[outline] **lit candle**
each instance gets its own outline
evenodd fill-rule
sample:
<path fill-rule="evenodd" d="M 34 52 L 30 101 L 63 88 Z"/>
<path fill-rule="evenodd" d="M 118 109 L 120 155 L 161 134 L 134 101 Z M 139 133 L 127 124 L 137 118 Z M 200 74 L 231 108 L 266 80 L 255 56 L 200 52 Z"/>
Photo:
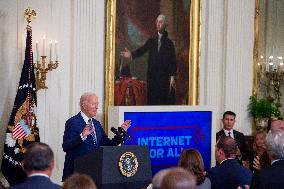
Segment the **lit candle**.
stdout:
<path fill-rule="evenodd" d="M 57 43 L 58 43 L 56 39 L 55 41 L 55 51 L 56 61 L 58 61 L 58 50 Z"/>
<path fill-rule="evenodd" d="M 283 62 L 281 62 L 279 63 L 280 71 L 281 73 L 283 70 Z"/>
<path fill-rule="evenodd" d="M 42 45 L 43 49 L 42 56 L 45 56 L 45 47 L 46 35 L 44 35 L 43 38 L 43 47 Z"/>
<path fill-rule="evenodd" d="M 269 72 L 269 62 L 268 59 L 265 65 L 265 71 L 268 72 Z"/>
<path fill-rule="evenodd" d="M 37 56 L 36 61 L 39 61 L 39 42 L 40 41 L 36 40 L 36 58 Z"/>
<path fill-rule="evenodd" d="M 258 67 L 257 71 L 260 73 L 261 73 L 262 67 L 261 63 L 258 62 L 258 65 L 257 63 Z"/>
<path fill-rule="evenodd" d="M 269 72 L 273 71 L 273 62 L 270 62 L 269 65 Z"/>
<path fill-rule="evenodd" d="M 50 45 L 50 63 L 52 60 L 52 45 L 53 41 L 51 39 L 50 43 L 49 47 Z"/>

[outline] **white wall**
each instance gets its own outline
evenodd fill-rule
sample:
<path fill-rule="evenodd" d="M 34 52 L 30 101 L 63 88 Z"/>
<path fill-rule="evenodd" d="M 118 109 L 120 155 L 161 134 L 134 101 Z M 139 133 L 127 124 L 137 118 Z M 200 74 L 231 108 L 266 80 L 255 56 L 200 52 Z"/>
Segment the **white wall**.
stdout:
<path fill-rule="evenodd" d="M 103 121 L 104 79 L 104 54 L 105 32 L 104 28 L 105 18 L 105 2 L 100 0 L 10 0 L 0 0 L 0 42 L 1 46 L 0 55 L 0 104 L 0 148 L 3 152 L 4 135 L 13 104 L 24 58 L 25 27 L 26 23 L 23 17 L 24 10 L 29 6 L 37 11 L 38 17 L 32 22 L 33 32 L 33 41 L 41 39 L 43 34 L 47 34 L 47 39 L 57 39 L 59 43 L 59 67 L 47 75 L 47 82 L 48 90 L 39 90 L 38 95 L 38 119 L 40 131 L 41 141 L 48 143 L 54 150 L 57 162 L 53 180 L 60 183 L 64 159 L 64 154 L 61 148 L 64 125 L 67 118 L 75 114 L 79 109 L 78 104 L 79 98 L 82 93 L 88 91 L 94 91 L 98 94 L 100 102 L 98 115 L 98 119 Z M 252 67 L 253 43 L 254 1 L 240 0 L 202 0 L 201 64 L 200 76 L 201 80 L 201 104 L 213 106 L 216 110 L 216 117 L 221 118 L 222 113 L 226 110 L 232 110 L 238 114 L 236 128 L 250 135 L 251 129 L 246 110 L 248 99 L 252 92 Z"/>
<path fill-rule="evenodd" d="M 246 111 L 249 98 L 252 94 L 253 66 L 254 11 L 255 1 L 239 0 L 202 0 L 202 24 L 201 47 L 201 74 L 201 104 L 208 105 L 216 107 L 216 114 L 221 120 L 223 112 L 229 110 L 234 111 L 237 115 L 235 128 L 247 134 L 251 134 L 251 122 Z"/>

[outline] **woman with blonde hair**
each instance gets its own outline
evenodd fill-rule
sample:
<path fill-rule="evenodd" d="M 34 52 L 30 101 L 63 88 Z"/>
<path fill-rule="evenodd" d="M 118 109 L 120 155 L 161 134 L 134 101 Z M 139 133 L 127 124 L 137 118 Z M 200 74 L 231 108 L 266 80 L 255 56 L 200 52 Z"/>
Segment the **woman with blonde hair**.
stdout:
<path fill-rule="evenodd" d="M 196 179 L 197 187 L 197 189 L 210 189 L 211 187 L 211 183 L 209 179 L 210 178 L 205 177 L 206 173 L 204 170 L 204 164 L 203 159 L 201 155 L 198 150 L 192 149 L 184 149 L 181 154 L 180 157 L 178 164 L 178 166 L 185 168 L 186 170 L 195 175 Z"/>
<path fill-rule="evenodd" d="M 253 147 L 253 151 L 249 154 L 249 168 L 254 172 L 268 166 L 270 166 L 270 160 L 268 155 L 266 151 L 266 145 L 265 147 L 266 137 L 266 132 L 261 130 L 259 131 L 257 131 L 254 137 Z"/>

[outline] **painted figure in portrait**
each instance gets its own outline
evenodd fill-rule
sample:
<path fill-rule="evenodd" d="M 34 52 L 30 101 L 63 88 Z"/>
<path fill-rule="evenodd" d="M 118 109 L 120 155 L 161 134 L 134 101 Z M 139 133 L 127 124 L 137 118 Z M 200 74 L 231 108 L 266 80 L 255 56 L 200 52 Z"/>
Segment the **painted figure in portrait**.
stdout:
<path fill-rule="evenodd" d="M 116 9 L 116 36 L 115 75 L 116 73 L 114 92 L 114 98 L 115 105 L 175 105 L 186 104 L 187 93 L 188 89 L 188 66 L 189 48 L 189 22 L 190 0 L 163 1 L 139 0 L 117 0 Z"/>

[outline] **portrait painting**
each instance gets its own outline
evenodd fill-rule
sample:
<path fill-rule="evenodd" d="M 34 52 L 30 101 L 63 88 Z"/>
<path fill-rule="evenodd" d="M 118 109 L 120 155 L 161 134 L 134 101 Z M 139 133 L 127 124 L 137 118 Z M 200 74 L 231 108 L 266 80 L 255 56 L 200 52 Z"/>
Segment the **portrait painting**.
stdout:
<path fill-rule="evenodd" d="M 197 20 L 198 24 L 193 25 L 193 10 L 198 9 L 197 13 L 199 16 L 199 5 L 193 5 L 194 2 L 199 2 L 199 0 L 176 0 L 172 1 L 158 0 L 109 0 L 107 3 L 107 10 L 106 15 L 107 19 L 106 30 L 106 84 L 105 88 L 106 96 L 105 95 L 106 106 L 111 105 L 121 106 L 134 105 L 180 105 L 189 104 L 190 87 L 190 72 L 191 62 L 195 59 L 192 52 L 198 51 L 198 47 L 192 45 L 193 35 L 198 36 L 199 32 L 193 33 L 195 27 L 199 28 L 199 20 Z M 144 48 L 143 52 L 136 56 L 137 49 L 147 46 L 150 39 L 158 39 L 157 22 L 159 15 L 164 15 L 166 24 L 165 31 L 170 44 L 173 46 L 173 56 L 167 56 L 171 51 L 162 52 L 163 46 L 163 40 L 160 50 L 158 41 L 155 46 L 156 52 L 167 58 L 151 57 L 154 51 Z M 160 86 L 159 79 L 150 80 L 157 75 L 162 78 L 165 77 L 159 72 L 165 72 L 172 69 L 163 80 L 169 80 L 168 85 L 161 86 L 162 88 L 171 87 L 170 90 L 162 90 L 155 94 L 158 99 L 162 95 L 163 91 L 166 91 L 169 100 L 165 103 L 155 103 L 149 102 L 149 97 L 153 91 Z M 157 59 L 165 59 L 165 61 L 160 63 L 161 67 L 152 68 L 153 61 L 157 61 Z M 131 57 L 126 58 L 120 54 L 127 51 L 131 52 Z M 169 67 L 168 62 L 174 58 L 176 67 Z M 171 76 L 173 76 L 174 81 L 172 86 L 170 86 L 171 82 Z M 162 68 L 165 63 L 168 68 Z M 194 53 L 198 55 L 199 51 Z M 149 76 L 150 71 L 152 75 Z"/>

